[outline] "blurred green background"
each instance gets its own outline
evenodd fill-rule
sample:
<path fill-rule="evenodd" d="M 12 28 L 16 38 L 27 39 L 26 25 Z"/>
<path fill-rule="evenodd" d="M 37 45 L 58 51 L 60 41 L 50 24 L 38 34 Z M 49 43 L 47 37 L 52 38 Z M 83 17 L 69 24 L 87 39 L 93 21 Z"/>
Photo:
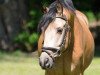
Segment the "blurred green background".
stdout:
<path fill-rule="evenodd" d="M 39 32 L 38 34 L 37 29 L 38 23 L 43 14 L 42 9 L 47 6 L 51 4 L 51 3 L 56 0 L 0 0 L 0 75 L 41 75 L 39 74 L 44 75 L 44 71 L 42 70 L 38 64 L 37 46 L 37 42 L 39 37 Z M 94 38 L 96 46 L 95 53 L 95 57 L 92 63 L 88 69 L 86 70 L 85 75 L 99 75 L 100 73 L 100 34 L 100 1 L 98 0 L 73 0 L 73 1 L 75 8 L 81 11 L 86 15 L 89 20 L 89 26 Z"/>
<path fill-rule="evenodd" d="M 43 14 L 42 11 L 43 7 L 45 7 L 49 5 L 54 1 L 56 0 L 0 0 L 0 47 L 1 51 L 12 51 L 19 50 L 27 52 L 31 52 L 36 50 L 37 48 L 37 41 L 39 36 L 37 32 L 37 26 L 40 19 Z M 100 32 L 100 31 L 98 31 L 97 32 L 96 26 L 100 25 L 100 9 L 99 2 L 100 4 L 99 0 L 87 0 L 81 1 L 77 0 L 73 0 L 73 1 L 75 8 L 83 12 L 88 17 L 90 24 L 89 23 L 90 28 L 93 32 L 93 33 L 95 32 L 94 37 L 95 39 L 98 35 L 98 32 Z M 94 29 L 93 27 L 94 27 L 95 27 Z"/>

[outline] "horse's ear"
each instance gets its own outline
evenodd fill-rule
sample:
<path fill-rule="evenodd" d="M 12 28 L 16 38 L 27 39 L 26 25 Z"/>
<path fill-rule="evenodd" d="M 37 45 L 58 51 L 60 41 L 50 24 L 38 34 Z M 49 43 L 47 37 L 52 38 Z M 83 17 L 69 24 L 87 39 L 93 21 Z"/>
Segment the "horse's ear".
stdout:
<path fill-rule="evenodd" d="M 49 10 L 49 8 L 48 7 L 44 7 L 43 6 L 42 11 L 44 14 L 48 12 Z"/>
<path fill-rule="evenodd" d="M 57 5 L 56 9 L 57 7 L 57 12 L 59 15 L 63 15 L 63 5 L 59 2 L 61 1 L 57 0 Z"/>

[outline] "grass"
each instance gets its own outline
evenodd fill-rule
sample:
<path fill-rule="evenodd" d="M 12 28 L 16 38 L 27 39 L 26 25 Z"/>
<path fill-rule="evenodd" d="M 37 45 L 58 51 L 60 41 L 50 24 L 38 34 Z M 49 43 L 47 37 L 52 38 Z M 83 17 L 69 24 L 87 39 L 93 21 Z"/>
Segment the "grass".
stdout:
<path fill-rule="evenodd" d="M 17 52 L 11 53 L 4 53 L 0 52 L 0 75 L 44 75 L 44 70 L 41 69 L 38 63 L 37 53 L 36 52 L 32 54 L 28 54 L 22 53 L 18 51 Z M 99 75 L 100 73 L 100 58 L 99 57 L 95 57 L 89 68 L 86 70 L 85 75 Z"/>
<path fill-rule="evenodd" d="M 96 57 L 98 58 L 94 58 L 91 64 L 87 69 L 85 72 L 85 75 L 100 75 L 100 58 Z"/>
<path fill-rule="evenodd" d="M 40 66 L 38 64 L 38 60 L 36 56 L 38 55 L 35 56 L 31 54 L 30 55 L 28 54 L 22 53 L 18 51 L 17 52 L 11 53 L 4 53 L 0 52 L 0 75 L 41 75 L 45 72 L 42 70 L 41 70 Z"/>

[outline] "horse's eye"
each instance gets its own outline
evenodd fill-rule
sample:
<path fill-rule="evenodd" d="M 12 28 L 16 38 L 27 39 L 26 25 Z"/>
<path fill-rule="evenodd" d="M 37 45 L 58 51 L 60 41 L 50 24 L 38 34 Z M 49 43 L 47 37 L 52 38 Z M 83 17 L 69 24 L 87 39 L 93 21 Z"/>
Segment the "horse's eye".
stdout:
<path fill-rule="evenodd" d="M 44 44 L 44 41 L 41 43 Z"/>
<path fill-rule="evenodd" d="M 57 33 L 62 34 L 63 29 L 61 28 L 57 28 Z"/>

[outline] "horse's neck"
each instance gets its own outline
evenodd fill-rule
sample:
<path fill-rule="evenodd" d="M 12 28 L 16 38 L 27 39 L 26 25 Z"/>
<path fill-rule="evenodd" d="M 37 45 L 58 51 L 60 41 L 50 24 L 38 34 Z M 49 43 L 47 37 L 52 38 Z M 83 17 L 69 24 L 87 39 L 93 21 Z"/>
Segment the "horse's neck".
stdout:
<path fill-rule="evenodd" d="M 64 53 L 59 57 L 55 60 L 55 63 L 53 68 L 49 70 L 46 70 L 46 75 L 70 75 L 71 71 L 71 54 L 67 54 L 67 51 Z"/>

